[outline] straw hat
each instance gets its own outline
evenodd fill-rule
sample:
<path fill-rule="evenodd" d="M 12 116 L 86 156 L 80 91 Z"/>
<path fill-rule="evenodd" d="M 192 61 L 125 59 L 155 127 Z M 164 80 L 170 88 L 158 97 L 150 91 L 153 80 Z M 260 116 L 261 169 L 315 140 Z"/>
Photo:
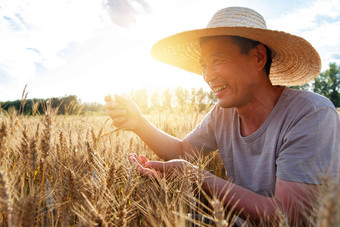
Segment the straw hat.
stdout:
<path fill-rule="evenodd" d="M 231 7 L 220 10 L 214 15 L 206 28 L 182 32 L 166 38 L 159 41 L 152 47 L 151 54 L 154 58 L 160 61 L 200 75 L 203 73 L 199 63 L 200 53 L 199 38 L 207 36 L 229 35 L 242 37 L 258 41 L 268 46 L 272 51 L 272 64 L 269 77 L 273 85 L 279 85 L 292 86 L 305 84 L 314 78 L 320 73 L 321 65 L 321 61 L 319 55 L 309 42 L 300 37 L 280 31 L 270 30 L 266 28 L 266 24 L 264 18 L 257 12 L 248 8 L 238 7 Z"/>

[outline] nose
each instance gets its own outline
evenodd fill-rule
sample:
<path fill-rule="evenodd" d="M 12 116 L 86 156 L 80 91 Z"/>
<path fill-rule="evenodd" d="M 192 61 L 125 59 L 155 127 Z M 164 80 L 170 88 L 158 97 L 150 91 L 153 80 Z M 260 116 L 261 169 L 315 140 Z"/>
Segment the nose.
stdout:
<path fill-rule="evenodd" d="M 205 81 L 208 83 L 211 81 L 213 81 L 216 77 L 217 76 L 215 70 L 214 71 L 213 67 L 211 67 L 207 65 L 202 69 L 202 74 Z"/>

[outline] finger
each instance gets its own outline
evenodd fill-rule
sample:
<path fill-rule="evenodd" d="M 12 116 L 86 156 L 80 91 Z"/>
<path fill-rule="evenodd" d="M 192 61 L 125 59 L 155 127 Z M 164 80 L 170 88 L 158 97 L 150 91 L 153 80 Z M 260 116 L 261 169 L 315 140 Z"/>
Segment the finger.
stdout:
<path fill-rule="evenodd" d="M 136 104 L 131 100 L 122 96 L 115 95 L 115 100 L 118 106 L 125 108 L 129 108 L 134 105 Z"/>
<path fill-rule="evenodd" d="M 138 164 L 138 162 L 136 158 L 132 155 L 128 155 L 128 159 L 130 163 L 137 166 Z"/>
<path fill-rule="evenodd" d="M 137 156 L 137 154 L 133 153 L 131 153 L 127 155 L 134 157 L 138 162 L 140 164 L 144 167 L 145 167 L 145 163 L 149 160 L 143 155 Z"/>
<path fill-rule="evenodd" d="M 129 157 L 133 157 L 137 155 L 134 153 L 127 153 L 128 158 Z"/>
<path fill-rule="evenodd" d="M 125 123 L 127 120 L 127 118 L 123 116 L 120 116 L 112 118 L 113 124 L 120 124 L 118 125 Z"/>
<path fill-rule="evenodd" d="M 140 165 L 142 168 L 142 166 L 139 162 L 135 155 L 133 154 L 129 155 L 128 154 L 128 158 L 129 162 L 137 168 L 139 168 Z"/>
<path fill-rule="evenodd" d="M 112 121 L 112 126 L 122 129 L 125 129 L 124 126 L 125 128 L 124 124 L 125 124 L 127 120 L 126 118 L 122 118 L 118 117 L 119 118 L 113 118 Z"/>
<path fill-rule="evenodd" d="M 139 157 L 140 161 L 142 164 L 143 165 L 145 166 L 146 162 L 148 162 L 148 160 L 144 155 L 140 155 Z"/>
<path fill-rule="evenodd" d="M 127 154 L 129 159 L 131 158 L 135 158 L 138 162 L 138 156 L 134 153 L 129 153 Z"/>
<path fill-rule="evenodd" d="M 135 156 L 135 154 L 131 154 L 133 155 L 129 155 L 129 160 L 132 165 L 134 165 L 139 173 L 140 174 L 143 176 L 154 177 L 160 176 L 163 174 L 161 174 L 156 171 L 146 168 L 145 168 L 139 163 L 138 162 L 138 161 Z"/>
<path fill-rule="evenodd" d="M 109 110 L 114 109 L 116 109 L 120 107 L 117 103 L 116 101 L 112 101 L 110 102 L 105 104 L 104 107 Z"/>
<path fill-rule="evenodd" d="M 139 157 L 134 153 L 128 153 L 128 157 L 130 161 L 131 158 L 131 160 L 136 162 L 142 165 L 143 167 L 144 165 L 144 163 L 141 163 L 141 161 Z"/>
<path fill-rule="evenodd" d="M 124 109 L 111 109 L 113 110 L 109 110 L 108 114 L 109 114 L 111 118 L 126 116 L 127 115 L 127 111 Z"/>
<path fill-rule="evenodd" d="M 136 153 L 127 153 L 128 156 L 132 156 L 137 157 Z"/>
<path fill-rule="evenodd" d="M 128 100 L 128 99 L 122 96 L 115 94 L 114 97 L 117 102 L 117 103 L 121 104 L 125 104 Z"/>

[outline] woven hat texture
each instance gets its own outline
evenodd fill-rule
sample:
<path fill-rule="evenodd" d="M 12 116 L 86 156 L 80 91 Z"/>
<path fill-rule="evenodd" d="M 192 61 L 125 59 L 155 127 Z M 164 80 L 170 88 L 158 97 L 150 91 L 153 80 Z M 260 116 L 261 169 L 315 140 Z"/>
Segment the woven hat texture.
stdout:
<path fill-rule="evenodd" d="M 151 54 L 154 58 L 160 61 L 200 75 L 203 73 L 199 63 L 200 55 L 200 50 L 199 41 L 200 37 L 225 35 L 238 36 L 258 41 L 269 47 L 272 51 L 272 64 L 269 77 L 273 85 L 278 85 L 293 86 L 305 84 L 314 78 L 320 73 L 321 67 L 321 61 L 319 55 L 309 42 L 302 38 L 285 32 L 267 29 L 264 18 L 258 13 L 252 9 L 240 7 L 230 7 L 218 11 L 211 19 L 206 28 L 182 32 L 163 39 L 159 41 L 152 47 Z"/>

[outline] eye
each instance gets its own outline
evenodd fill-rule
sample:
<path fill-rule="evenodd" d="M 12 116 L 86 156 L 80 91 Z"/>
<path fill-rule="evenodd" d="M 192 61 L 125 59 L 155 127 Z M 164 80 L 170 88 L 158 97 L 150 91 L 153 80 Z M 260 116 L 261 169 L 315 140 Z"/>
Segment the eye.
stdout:
<path fill-rule="evenodd" d="M 213 64 L 217 64 L 221 62 L 223 60 L 219 58 L 215 58 L 214 60 L 213 58 Z"/>

